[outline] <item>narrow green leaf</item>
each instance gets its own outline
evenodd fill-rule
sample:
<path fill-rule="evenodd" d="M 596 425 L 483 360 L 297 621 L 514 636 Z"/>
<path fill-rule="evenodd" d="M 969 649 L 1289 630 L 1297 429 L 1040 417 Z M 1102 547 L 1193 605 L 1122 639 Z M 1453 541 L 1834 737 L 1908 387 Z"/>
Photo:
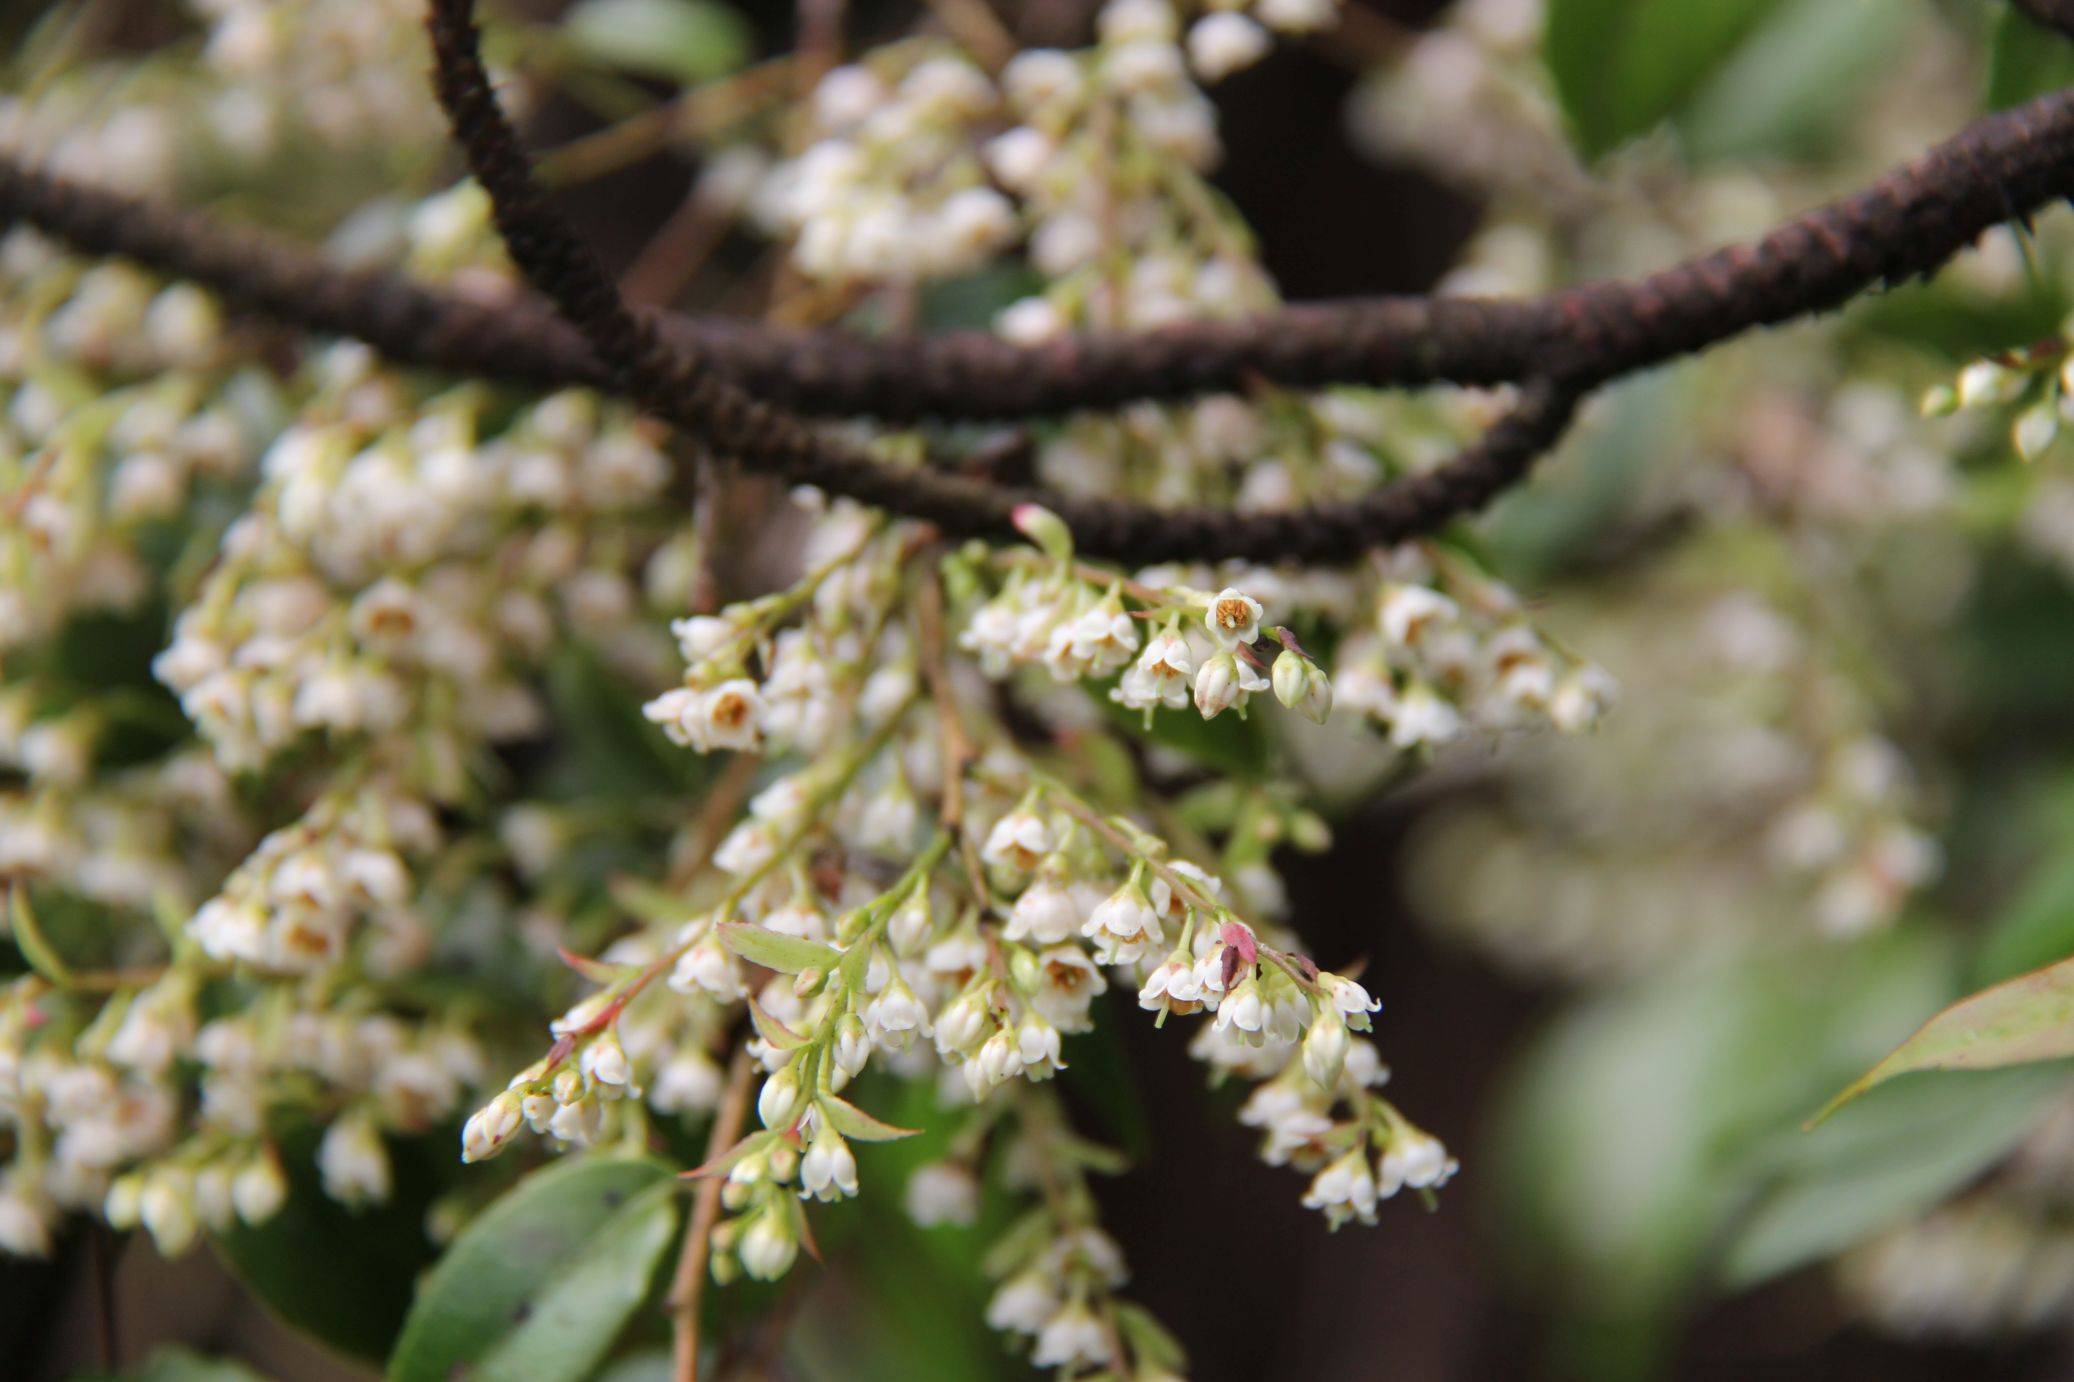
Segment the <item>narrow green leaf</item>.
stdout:
<path fill-rule="evenodd" d="M 1989 1069 L 2055 1059 L 2074 1054 L 2074 958 L 2042 968 L 1972 994 L 1935 1015 L 1904 1043 L 1829 1101 L 1810 1123 L 1818 1124 L 1854 1098 L 1896 1076 L 1917 1071 Z"/>
<path fill-rule="evenodd" d="M 708 1178 L 725 1174 L 746 1157 L 776 1142 L 782 1135 L 774 1131 L 763 1131 L 743 1138 L 727 1151 L 682 1174 L 682 1178 Z"/>
<path fill-rule="evenodd" d="M 650 1159 L 591 1156 L 561 1160 L 523 1179 L 466 1228 L 419 1286 L 388 1368 L 390 1382 L 442 1382 L 479 1366 L 550 1304 L 568 1274 L 587 1268 L 594 1243 L 614 1227 L 637 1198 L 658 1187 L 675 1188 L 668 1167 Z M 653 1233 L 645 1208 L 635 1227 L 645 1234 Z M 618 1331 L 614 1321 L 605 1343 Z M 598 1267 L 601 1275 L 622 1279 Z"/>
<path fill-rule="evenodd" d="M 1172 1372 L 1178 1372 L 1186 1367 L 1186 1353 L 1176 1338 L 1143 1306 L 1131 1301 L 1119 1301 L 1116 1308 L 1117 1325 L 1130 1344 L 1134 1355 L 1152 1366 Z"/>
<path fill-rule="evenodd" d="M 733 8 L 707 0 L 582 0 L 564 19 L 564 30 L 582 53 L 594 61 L 629 71 L 693 84 L 720 77 L 744 65 L 751 53 L 751 33 Z"/>
<path fill-rule="evenodd" d="M 1985 97 L 1988 107 L 1999 109 L 2013 106 L 2074 85 L 2074 42 L 2059 32 L 2038 24 L 2010 6 L 1999 17 L 1992 40 Z"/>
<path fill-rule="evenodd" d="M 1771 1148 L 1770 1175 L 1753 1203 L 1737 1215 L 1722 1250 L 1716 1273 L 1724 1285 L 1739 1290 L 1843 1251 L 1885 1228 L 1912 1219 L 1942 1201 L 2006 1155 L 2034 1124 L 2046 1103 L 2065 1087 L 2065 1076 L 2057 1070 L 2032 1067 L 1889 1085 L 1863 1098 L 1815 1131 L 1783 1130 Z"/>
<path fill-rule="evenodd" d="M 880 1120 L 833 1094 L 825 1093 L 819 1096 L 819 1104 L 835 1129 L 846 1137 L 856 1141 L 875 1142 L 894 1141 L 917 1134 L 921 1130 L 896 1127 Z"/>
<path fill-rule="evenodd" d="M 833 970 L 841 961 L 841 953 L 824 944 L 783 934 L 746 923 L 728 922 L 716 927 L 716 934 L 724 946 L 741 957 L 766 968 L 783 973 L 798 973 L 808 969 Z"/>
<path fill-rule="evenodd" d="M 779 1050 L 793 1050 L 807 1044 L 807 1037 L 795 1032 L 769 1013 L 753 995 L 747 1000 L 753 1024 L 758 1034 L 766 1043 Z"/>
<path fill-rule="evenodd" d="M 628 1320 L 645 1299 L 670 1243 L 677 1237 L 683 1199 L 675 1183 L 661 1183 L 642 1192 L 601 1223 L 577 1256 L 534 1297 L 526 1317 L 496 1342 L 471 1375 L 478 1382 L 580 1382 L 597 1368 Z"/>

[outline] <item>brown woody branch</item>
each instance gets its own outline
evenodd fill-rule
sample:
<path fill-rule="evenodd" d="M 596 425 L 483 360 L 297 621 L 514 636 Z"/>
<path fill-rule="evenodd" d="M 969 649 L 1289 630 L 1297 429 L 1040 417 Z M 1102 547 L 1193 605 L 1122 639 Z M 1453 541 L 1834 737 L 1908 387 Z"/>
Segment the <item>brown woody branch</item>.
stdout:
<path fill-rule="evenodd" d="M 980 332 L 870 339 L 845 332 L 786 330 L 715 317 L 657 315 L 653 326 L 671 352 L 697 357 L 759 397 L 809 415 L 1002 419 L 1247 388 L 1259 380 L 1292 386 L 1515 382 L 1542 374 L 1593 383 L 1766 326 L 1834 307 L 1871 288 L 1934 270 L 1990 227 L 2074 193 L 2074 91 L 1985 118 L 1860 192 L 1796 217 L 1756 243 L 1720 249 L 1640 280 L 1592 283 L 1529 299 L 1392 297 L 1304 303 L 1251 319 L 1187 324 L 1133 336 L 1083 336 L 1025 348 Z M 92 254 L 119 254 L 209 286 L 237 306 L 321 333 L 354 336 L 407 363 L 534 385 L 606 383 L 606 374 L 579 334 L 534 295 L 471 299 L 386 272 L 343 272 L 306 248 L 199 215 L 65 182 L 0 158 L 0 216 L 17 218 Z M 2026 0 L 2033 15 L 2074 13 L 2074 0 Z"/>
<path fill-rule="evenodd" d="M 637 315 L 547 203 L 482 71 L 466 0 L 433 0 L 439 91 L 519 265 L 568 318 L 529 294 L 486 300 L 439 292 L 394 274 L 340 272 L 306 249 L 0 163 L 0 215 L 14 215 L 89 252 L 122 254 L 213 287 L 235 306 L 318 332 L 357 336 L 404 362 L 535 385 L 590 384 L 626 393 L 744 465 L 936 522 L 953 533 L 1005 536 L 1016 505 L 1036 501 L 1061 513 L 1088 554 L 1138 561 L 1221 556 L 1331 561 L 1435 527 L 1513 483 L 1560 434 L 1580 395 L 1596 384 L 1759 327 L 1833 308 L 1867 289 L 1932 271 L 1990 227 L 2074 192 L 2074 91 L 1985 118 L 1860 192 L 1801 215 L 1755 243 L 1716 251 L 1642 279 L 1590 284 L 1527 300 L 1396 298 L 1300 305 L 1247 321 L 1192 324 L 1132 337 L 1085 337 L 1027 349 L 976 333 L 872 341 L 838 332 L 786 332 L 706 318 Z M 1260 516 L 1093 501 L 886 466 L 807 427 L 794 413 L 990 419 L 1248 387 L 1260 379 L 1290 385 L 1530 381 L 1518 410 L 1451 463 L 1352 503 Z M 2047 22 L 2068 0 L 2025 0 Z"/>

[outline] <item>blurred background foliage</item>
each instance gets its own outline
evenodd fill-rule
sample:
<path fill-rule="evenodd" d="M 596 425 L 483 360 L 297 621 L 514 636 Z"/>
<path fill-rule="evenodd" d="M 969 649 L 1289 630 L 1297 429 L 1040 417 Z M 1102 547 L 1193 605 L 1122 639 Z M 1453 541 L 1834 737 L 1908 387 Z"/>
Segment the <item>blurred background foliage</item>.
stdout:
<path fill-rule="evenodd" d="M 1263 1193 L 1242 1132 L 1203 1115 L 1197 1075 L 1138 1024 L 1107 1024 L 1069 1050 L 1068 1088 L 1091 1133 L 1136 1158 L 1101 1191 L 1146 1303 L 1179 1331 L 1203 1378 L 2074 1376 L 2074 1292 L 2039 1309 L 1960 1320 L 1878 1304 L 1880 1276 L 1831 1266 L 1955 1202 L 2011 1201 L 2048 1234 L 2073 1202 L 2008 1183 L 2012 1155 L 2066 1120 L 2069 1089 L 2061 1066 L 1902 1078 L 1803 1132 L 1822 1102 L 1939 1008 L 1975 988 L 2074 955 L 2074 596 L 2066 561 L 2022 538 L 2017 517 L 2054 462 L 2019 472 L 2000 433 L 1955 424 L 1935 437 L 1953 459 L 1953 501 L 1931 517 L 1824 513 L 1719 474 L 1806 440 L 1758 426 L 1783 405 L 1817 419 L 1850 377 L 1867 376 L 1908 398 L 1978 355 L 2057 333 L 2069 307 L 2065 226 L 2045 225 L 1940 281 L 1894 288 L 1841 315 L 1635 379 L 1605 398 L 1541 483 L 1505 502 L 1479 533 L 1490 560 L 1627 683 L 1623 715 L 1656 722 L 1657 738 L 1479 751 L 1400 792 L 1349 773 L 1335 852 L 1291 867 L 1296 925 L 1321 953 L 1369 952 L 1391 1005 L 1379 1019 L 1403 1083 L 1469 1167 L 1441 1211 L 1326 1239 L 1286 1195 Z M 588 1161 L 535 1176 L 470 1222 L 438 1271 L 416 1224 L 442 1195 L 488 1201 L 517 1167 L 461 1172 L 444 1129 L 379 1213 L 345 1213 L 300 1181 L 282 1218 L 219 1243 L 216 1256 L 273 1313 L 336 1351 L 320 1361 L 201 1278 L 201 1304 L 169 1307 L 166 1270 L 96 1230 L 47 1267 L 0 1262 L 0 1329 L 31 1375 L 86 1365 L 105 1285 L 132 1355 L 179 1340 L 121 1376 L 163 1382 L 258 1375 L 204 1351 L 244 1352 L 264 1375 L 328 1375 L 395 1354 L 392 1376 L 488 1376 L 515 1333 L 552 1342 L 556 1376 L 667 1377 L 656 1312 L 672 1221 L 639 1193 L 659 1170 Z M 1739 235 L 1735 196 L 1765 212 L 1851 180 L 1962 117 L 2074 81 L 2074 45 L 1973 0 L 1547 0 L 1542 71 L 1511 74 L 1550 98 L 1580 158 L 1529 180 L 1565 190 L 1539 228 L 1547 273 L 1564 278 L 1663 261 L 1669 248 Z M 1823 939 L 1806 896 L 1752 882 L 1760 852 L 1725 780 L 1656 839 L 1643 815 L 1690 765 L 1649 749 L 1694 734 L 1690 704 L 1721 680 L 1653 619 L 1692 630 L 1720 592 L 1753 589 L 1790 608 L 1820 661 L 1837 664 L 1932 798 L 1945 868 L 1884 932 Z M 1402 145 L 1362 137 L 1438 5 L 1350 0 L 1358 22 L 1218 88 L 1228 157 L 1219 182 L 1257 228 L 1271 269 L 1293 296 L 1429 288 L 1524 198 L 1417 166 Z M 886 1195 L 821 1215 L 828 1270 L 708 1297 L 731 1347 L 774 1374 L 863 1380 L 1012 1375 L 980 1319 L 980 1258 L 1006 1210 L 990 1203 L 976 1229 L 917 1231 Z M 584 0 L 522 7 L 565 92 L 536 118 L 543 140 L 578 135 L 787 45 L 791 7 L 696 0 Z M 582 736 L 528 769 L 577 796 L 603 785 L 648 798 L 693 786 L 611 678 L 576 662 L 556 670 L 554 697 Z M 623 252 L 669 211 L 685 171 L 667 155 L 604 176 L 576 204 L 599 239 Z M 172 707 L 147 674 L 148 634 L 95 626 L 65 643 L 59 676 L 137 688 L 140 737 Z M 446 1290 L 474 1301 L 604 1301 L 574 1321 L 505 1311 L 449 1338 L 404 1323 L 413 1302 Z M 171 5 L 89 4 L 98 43 L 145 48 L 188 41 Z M 1258 770 L 1260 725 L 1186 721 L 1190 750 L 1233 771 Z M 932 300 L 931 325 L 983 322 L 1013 291 L 980 281 Z M 65 35 L 30 5 L 0 15 L 18 68 Z M 1550 860 L 1610 877 L 1658 868 L 1644 904 L 1573 884 Z M 287 166 L 222 198 L 292 203 L 304 175 Z M 902 5 L 853 5 L 859 38 L 898 29 Z M 63 954 L 91 955 L 91 923 L 46 916 Z M 927 1136 L 880 1153 L 901 1168 L 936 1154 Z M 1768 695 L 1790 672 L 1759 661 L 1750 677 Z"/>

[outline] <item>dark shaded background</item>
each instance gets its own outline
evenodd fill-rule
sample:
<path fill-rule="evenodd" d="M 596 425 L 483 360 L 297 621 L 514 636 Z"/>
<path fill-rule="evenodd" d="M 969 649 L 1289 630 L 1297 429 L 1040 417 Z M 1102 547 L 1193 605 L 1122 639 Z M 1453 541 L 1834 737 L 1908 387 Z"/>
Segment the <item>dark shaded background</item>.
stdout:
<path fill-rule="evenodd" d="M 1260 1166 L 1250 1133 L 1205 1108 L 1201 1073 L 1181 1042 L 1140 1022 L 1122 1022 L 1154 1138 L 1147 1167 L 1102 1187 L 1105 1215 L 1139 1272 L 1131 1291 L 1183 1337 L 1199 1382 L 1295 1382 L 1323 1378 L 1455 1382 L 1585 1374 L 1564 1366 L 1560 1322 L 1540 1316 L 1503 1275 L 1505 1224 L 1482 1221 L 1477 1174 L 1481 1121 L 1509 1059 L 1560 995 L 1525 991 L 1465 954 L 1438 947 L 1397 894 L 1393 867 L 1405 817 L 1382 802 L 1343 824 L 1329 856 L 1287 861 L 1297 925 L 1320 960 L 1336 965 L 1366 953 L 1374 987 L 1388 999 L 1376 1031 L 1406 1105 L 1462 1155 L 1467 1168 L 1430 1215 L 1408 1201 L 1387 1205 L 1379 1228 L 1327 1235 L 1317 1214 L 1300 1208 L 1289 1173 Z M 1418 290 L 1433 282 L 1476 221 L 1476 209 L 1412 172 L 1374 168 L 1346 146 L 1341 123 L 1353 73 L 1316 47 L 1281 53 L 1217 88 L 1229 156 L 1219 180 L 1258 230 L 1270 268 L 1291 297 Z M 0 1263 L 0 1378 L 61 1376 L 97 1356 L 104 1322 L 97 1285 L 107 1264 L 126 1358 L 169 1339 L 242 1351 L 276 1375 L 329 1378 L 334 1371 L 264 1321 L 199 1253 L 184 1265 L 158 1264 L 149 1247 L 99 1231 L 77 1234 L 54 1264 Z M 1683 1379 L 1869 1380 L 2074 1378 L 2074 1355 L 2056 1338 L 1985 1350 L 1903 1345 L 1846 1321 L 1817 1271 L 1738 1300 L 1701 1308 L 1672 1347 L 1668 1373 Z M 635 167 L 595 184 L 577 208 L 607 254 L 629 255 L 676 205 L 688 181 L 680 166 Z M 1032 0 L 1053 40 L 1070 33 L 1091 7 L 1073 0 Z M 1413 23 L 1441 7 L 1430 0 L 1360 0 L 1370 15 Z M 787 42 L 790 5 L 750 5 L 773 49 Z M 853 36 L 900 20 L 888 7 L 859 4 Z M 540 122 L 544 140 L 581 130 L 574 112 L 551 109 Z"/>

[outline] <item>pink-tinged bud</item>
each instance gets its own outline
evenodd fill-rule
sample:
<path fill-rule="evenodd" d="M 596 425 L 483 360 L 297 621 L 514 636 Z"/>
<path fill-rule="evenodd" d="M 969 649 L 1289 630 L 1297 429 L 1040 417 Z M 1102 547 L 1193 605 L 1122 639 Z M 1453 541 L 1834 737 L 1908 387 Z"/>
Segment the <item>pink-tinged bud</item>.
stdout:
<path fill-rule="evenodd" d="M 1026 503 L 1016 506 L 1010 518 L 1016 528 L 1046 555 L 1060 561 L 1070 560 L 1073 554 L 1072 532 L 1058 515 L 1039 505 Z"/>

